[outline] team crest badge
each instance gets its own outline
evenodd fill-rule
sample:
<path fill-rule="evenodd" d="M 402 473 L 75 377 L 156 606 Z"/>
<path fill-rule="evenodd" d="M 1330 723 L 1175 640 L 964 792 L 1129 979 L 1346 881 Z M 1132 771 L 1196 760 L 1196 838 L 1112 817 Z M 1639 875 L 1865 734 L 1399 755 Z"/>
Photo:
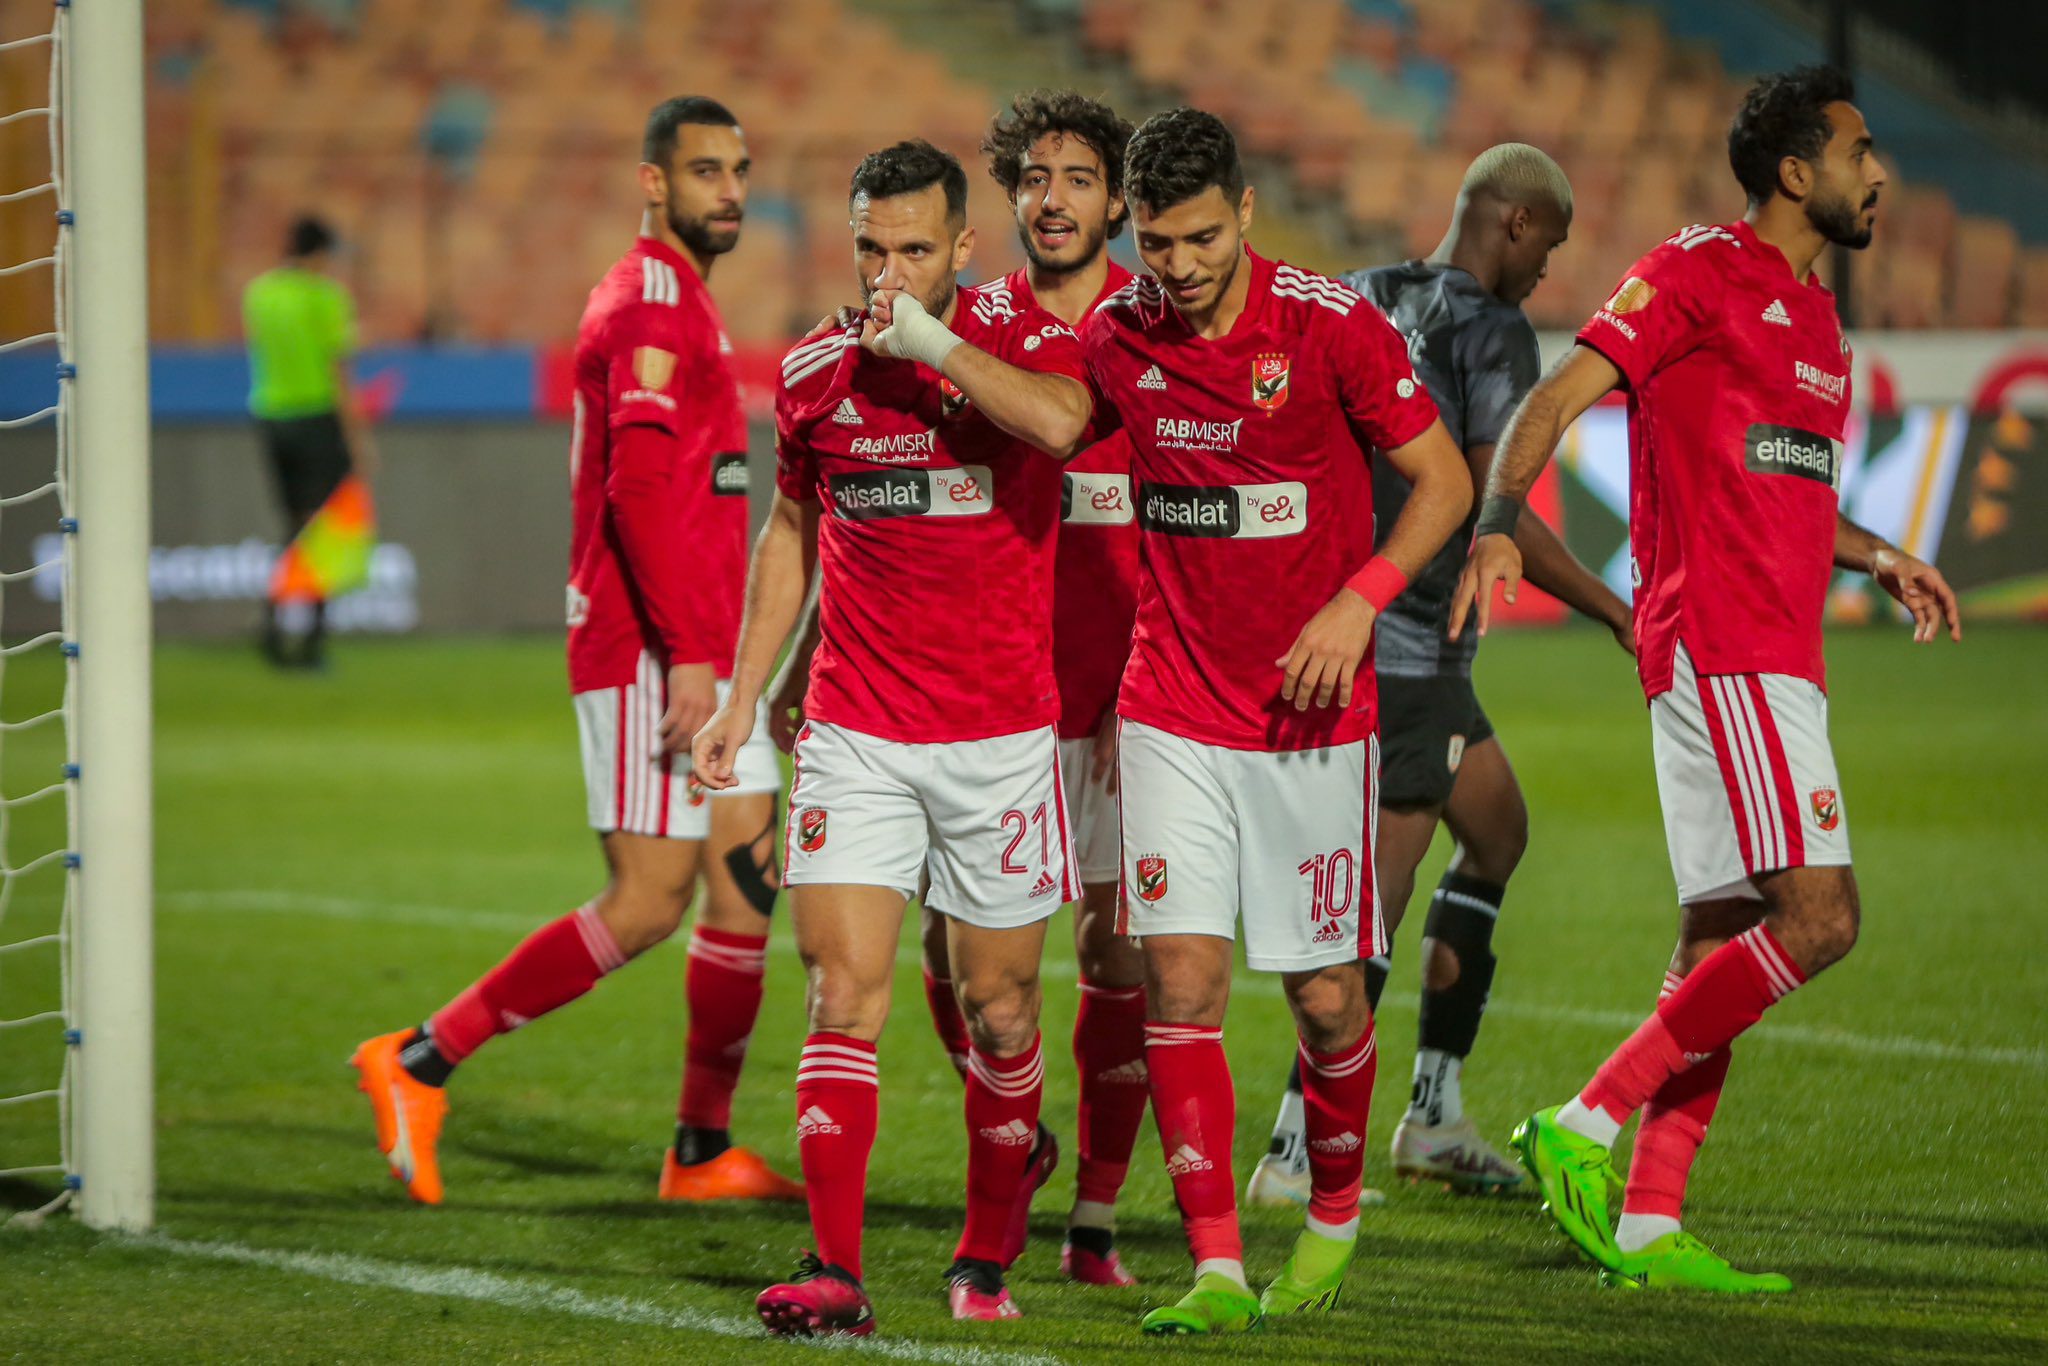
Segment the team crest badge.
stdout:
<path fill-rule="evenodd" d="M 1287 401 L 1290 370 L 1290 359 L 1286 354 L 1268 353 L 1257 356 L 1252 363 L 1252 401 L 1259 409 L 1270 412 L 1282 406 Z"/>
<path fill-rule="evenodd" d="M 1167 870 L 1165 857 L 1148 856 L 1137 859 L 1135 866 L 1137 877 L 1137 894 L 1140 900 L 1150 903 L 1159 901 L 1167 891 Z"/>
<path fill-rule="evenodd" d="M 798 840 L 800 849 L 806 853 L 817 852 L 826 842 L 827 811 L 817 808 L 805 808 L 799 813 Z"/>
<path fill-rule="evenodd" d="M 633 349 L 632 358 L 634 376 L 641 387 L 651 390 L 665 390 L 673 376 L 678 359 L 673 353 L 654 347 L 643 346 Z"/>
<path fill-rule="evenodd" d="M 940 375 L 939 381 L 942 415 L 949 418 L 959 415 L 968 405 L 969 401 L 964 394 L 950 379 Z"/>
<path fill-rule="evenodd" d="M 1816 788 L 1811 791 L 1810 797 L 1813 814 L 1818 828 L 1826 833 L 1836 829 L 1840 822 L 1840 806 L 1837 790 L 1830 788 Z"/>

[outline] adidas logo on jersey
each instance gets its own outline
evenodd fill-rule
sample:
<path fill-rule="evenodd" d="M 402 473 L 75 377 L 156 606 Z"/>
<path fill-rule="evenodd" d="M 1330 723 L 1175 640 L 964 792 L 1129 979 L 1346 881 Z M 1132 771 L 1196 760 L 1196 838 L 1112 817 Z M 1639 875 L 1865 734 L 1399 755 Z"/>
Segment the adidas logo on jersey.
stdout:
<path fill-rule="evenodd" d="M 1792 326 L 1792 318 L 1780 300 L 1774 298 L 1760 316 L 1762 321 L 1788 327 Z"/>
<path fill-rule="evenodd" d="M 1042 873 L 1029 894 L 1029 898 L 1036 898 L 1053 893 L 1058 890 L 1059 884 L 1049 870 Z"/>
<path fill-rule="evenodd" d="M 1215 1164 L 1184 1142 L 1167 1160 L 1167 1168 L 1170 1176 L 1175 1176 L 1213 1169 Z"/>
<path fill-rule="evenodd" d="M 1158 365 L 1154 364 L 1147 369 L 1136 382 L 1136 388 L 1158 391 L 1166 391 L 1167 385 Z"/>
<path fill-rule="evenodd" d="M 979 1138 L 1004 1146 L 1023 1146 L 1031 1143 L 1035 1137 L 1035 1128 L 1026 1125 L 1022 1120 L 1013 1119 L 998 1127 L 985 1127 L 978 1130 Z"/>
<path fill-rule="evenodd" d="M 1307 1146 L 1311 1150 L 1322 1153 L 1335 1154 L 1355 1152 L 1361 1148 L 1363 1142 L 1356 1133 L 1347 1130 L 1341 1134 L 1332 1138 L 1310 1140 Z"/>
<path fill-rule="evenodd" d="M 1143 1085 L 1149 1081 L 1149 1074 L 1142 1059 L 1134 1059 L 1125 1063 L 1103 1071 L 1095 1075 L 1094 1080 L 1103 1083 Z"/>
<path fill-rule="evenodd" d="M 843 398 L 835 411 L 832 419 L 835 424 L 846 426 L 864 426 L 864 420 L 849 398 Z"/>
<path fill-rule="evenodd" d="M 812 1105 L 799 1117 L 798 1132 L 800 1139 L 804 1137 L 838 1134 L 843 1133 L 843 1127 L 818 1105 Z"/>

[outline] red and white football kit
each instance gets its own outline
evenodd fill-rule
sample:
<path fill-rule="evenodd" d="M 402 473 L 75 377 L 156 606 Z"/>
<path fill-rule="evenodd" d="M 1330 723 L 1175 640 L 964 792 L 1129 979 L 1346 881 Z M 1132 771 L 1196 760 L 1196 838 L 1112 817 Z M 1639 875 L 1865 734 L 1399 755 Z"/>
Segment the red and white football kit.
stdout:
<path fill-rule="evenodd" d="M 1054 669 L 1060 704 L 1060 750 L 1077 863 L 1084 885 L 1111 884 L 1120 876 L 1120 831 L 1116 800 L 1107 773 L 1098 782 L 1093 775 L 1094 738 L 1112 712 L 1124 667 L 1129 657 L 1136 610 L 1138 545 L 1128 439 L 1120 433 L 1086 447 L 1063 466 L 1061 516 L 1054 571 L 1053 622 Z M 1131 282 L 1131 273 L 1111 260 L 1103 290 L 1090 309 Z M 1006 280 L 1014 297 L 1035 304 L 1026 272 L 1020 269 Z"/>
<path fill-rule="evenodd" d="M 787 498 L 821 501 L 819 636 L 796 749 L 785 854 L 785 884 L 836 883 L 889 886 L 913 896 L 928 874 L 931 904 L 969 923 L 996 928 L 1032 923 L 1078 894 L 1058 758 L 1051 632 L 1054 545 L 1060 511 L 1060 469 L 1052 459 L 998 428 L 941 375 L 913 361 L 875 356 L 850 328 L 802 343 L 785 360 L 777 403 L 778 487 Z M 960 290 L 951 327 L 962 339 L 1021 369 L 1084 379 L 1079 343 L 1072 330 L 998 283 Z"/>
<path fill-rule="evenodd" d="M 1138 616 L 1131 657 L 1121 684 L 1119 773 L 1129 933 L 1233 934 L 1241 910 L 1248 964 L 1267 971 L 1303 971 L 1384 951 L 1371 858 L 1377 782 L 1374 682 L 1369 651 L 1356 678 L 1351 707 L 1296 710 L 1280 697 L 1280 665 L 1303 626 L 1373 554 L 1370 452 L 1414 441 L 1438 416 L 1395 331 L 1369 302 L 1335 280 L 1246 253 L 1249 298 L 1227 337 L 1196 337 L 1150 278 L 1140 278 L 1097 308 L 1082 333 L 1101 424 L 1118 421 L 1130 439 L 1142 549 Z"/>
<path fill-rule="evenodd" d="M 571 455 L 573 522 L 568 602 L 568 663 L 583 756 L 590 824 L 597 830 L 702 840 L 708 833 L 708 811 L 687 782 L 689 758 L 662 755 L 657 730 L 667 707 L 667 668 L 677 664 L 712 663 L 725 693 L 736 643 L 747 555 L 748 489 L 745 419 L 727 357 L 731 349 L 714 303 L 694 269 L 665 243 L 642 236 L 593 290 L 578 329 Z M 738 761 L 739 792 L 775 791 L 780 770 L 764 724 Z"/>
<path fill-rule="evenodd" d="M 1850 352 L 1830 292 L 1814 278 L 1796 280 L 1783 254 L 1741 222 L 1688 228 L 1643 257 L 1577 337 L 1620 369 L 1628 384 L 1635 628 L 1669 848 L 1681 901 L 1757 895 L 1752 876 L 1777 869 L 1850 862 L 1846 816 L 1828 736 L 1821 617 L 1833 567 L 1843 437 L 1850 398 Z"/>

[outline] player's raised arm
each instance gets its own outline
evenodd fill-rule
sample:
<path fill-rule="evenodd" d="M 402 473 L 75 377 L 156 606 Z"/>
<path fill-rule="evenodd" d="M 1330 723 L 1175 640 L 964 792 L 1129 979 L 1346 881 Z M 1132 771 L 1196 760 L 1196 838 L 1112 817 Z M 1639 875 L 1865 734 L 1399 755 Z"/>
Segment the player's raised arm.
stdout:
<path fill-rule="evenodd" d="M 1939 569 L 1909 554 L 1838 513 L 1834 560 L 1837 567 L 1869 574 L 1912 614 L 1915 643 L 1932 642 L 1945 623 L 1951 640 L 1960 641 L 1962 632 L 1958 600 Z"/>
<path fill-rule="evenodd" d="M 1450 629 L 1453 638 L 1461 634 L 1467 616 L 1476 601 L 1480 634 L 1489 629 L 1492 586 L 1502 584 L 1506 600 L 1512 603 L 1523 572 L 1522 554 L 1517 544 L 1517 526 L 1526 498 L 1567 427 L 1621 381 L 1621 371 L 1601 353 L 1583 344 L 1576 346 L 1536 384 L 1519 406 L 1495 450 L 1475 531 L 1473 551 L 1453 602 Z"/>
<path fill-rule="evenodd" d="M 753 550 L 748 573 L 744 611 L 728 699 L 696 735 L 691 753 L 696 780 L 714 791 L 735 786 L 734 761 L 752 731 L 760 697 L 775 662 L 798 619 L 816 566 L 819 505 L 814 499 L 796 499 L 779 490 Z"/>
<path fill-rule="evenodd" d="M 878 289 L 872 299 L 861 343 L 880 354 L 915 360 L 945 376 L 999 428 L 1061 460 L 1076 453 L 1092 412 L 1088 386 L 1073 374 L 1030 369 L 1004 361 L 957 336 L 948 326 L 928 313 L 915 295 L 898 290 Z M 1034 352 L 1060 341 L 1070 350 L 1078 346 L 1070 329 L 1054 320 L 1024 338 Z"/>

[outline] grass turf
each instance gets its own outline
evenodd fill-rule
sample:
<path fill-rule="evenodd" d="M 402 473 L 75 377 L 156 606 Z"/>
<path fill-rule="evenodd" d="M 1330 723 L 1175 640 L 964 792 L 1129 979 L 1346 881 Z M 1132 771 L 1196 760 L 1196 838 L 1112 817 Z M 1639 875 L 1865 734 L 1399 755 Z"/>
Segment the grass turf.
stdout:
<path fill-rule="evenodd" d="M 0 1232 L 0 1352 L 38 1360 L 760 1360 L 784 1350 L 754 1335 L 750 1302 L 808 1240 L 802 1209 L 671 1208 L 651 1198 L 672 1115 L 683 1028 L 680 943 L 666 944 L 563 1013 L 484 1050 L 452 1085 L 443 1208 L 414 1209 L 385 1175 L 343 1057 L 359 1037 L 417 1020 L 503 954 L 526 929 L 583 901 L 598 878 L 554 643 L 342 643 L 330 675 L 279 678 L 241 650 L 168 647 L 157 664 L 160 1233 L 150 1240 L 98 1237 L 69 1220 Z M 1022 1322 L 954 1325 L 938 1280 L 958 1231 L 962 1154 L 957 1084 L 930 1034 L 907 935 L 895 1014 L 882 1044 L 883 1130 L 872 1177 L 867 1263 L 886 1345 L 920 1359 L 1140 1360 L 1163 1352 L 1254 1361 L 1377 1359 L 2041 1358 L 2048 1345 L 2048 1198 L 2030 1159 L 2048 1116 L 2048 933 L 2040 920 L 2048 633 L 1977 630 L 1963 647 L 1912 648 L 1897 629 L 1836 636 L 1833 727 L 1867 908 L 1863 944 L 1844 966 L 1789 1000 L 1745 1041 L 1689 1203 L 1690 1225 L 1738 1262 L 1792 1274 L 1796 1294 L 1767 1304 L 1602 1292 L 1526 1197 L 1477 1200 L 1401 1186 L 1367 1216 L 1342 1311 L 1241 1340 L 1161 1343 L 1137 1337 L 1138 1314 L 1184 1289 L 1188 1267 L 1149 1120 L 1124 1200 L 1121 1243 L 1141 1289 L 1078 1291 L 1055 1273 L 1072 1163 L 1039 1198 L 1033 1243 L 1013 1275 Z M 1531 799 L 1534 838 L 1501 923 L 1495 1003 L 1466 1081 L 1468 1106 L 1492 1134 L 1577 1084 L 1653 1001 L 1675 920 L 1639 695 L 1604 633 L 1502 634 L 1481 657 L 1481 688 Z M 738 1136 L 794 1171 L 790 1085 L 801 1036 L 801 987 L 783 921 L 735 1122 Z M 1242 974 L 1227 1034 L 1239 1091 L 1239 1176 L 1262 1148 L 1292 1036 L 1273 980 Z M 1384 1147 L 1405 1096 L 1414 1022 L 1412 923 L 1385 1010 L 1368 1183 L 1390 1180 Z M 1056 947 L 1049 967 L 1047 1119 L 1072 1137 L 1072 953 Z M 20 1016 L 54 999 L 55 958 L 32 949 L 0 960 L 0 1016 Z M 51 1029 L 0 1033 L 0 1091 L 41 1085 L 59 1049 Z M 0 1108 L 0 1167 L 47 1159 L 52 1106 Z M 54 733 L 7 736 L 6 791 L 39 786 L 60 759 Z M 22 878 L 0 939 L 49 928 L 58 871 Z M 1246 1217 L 1254 1284 L 1278 1269 L 1297 1219 L 1258 1211 Z M 4 715 L 18 718 L 55 700 L 56 677 L 30 658 L 8 668 Z M 56 807 L 14 811 L 13 863 L 56 842 Z M 0 1184 L 0 1209 L 38 1204 L 53 1187 L 36 1177 Z"/>

